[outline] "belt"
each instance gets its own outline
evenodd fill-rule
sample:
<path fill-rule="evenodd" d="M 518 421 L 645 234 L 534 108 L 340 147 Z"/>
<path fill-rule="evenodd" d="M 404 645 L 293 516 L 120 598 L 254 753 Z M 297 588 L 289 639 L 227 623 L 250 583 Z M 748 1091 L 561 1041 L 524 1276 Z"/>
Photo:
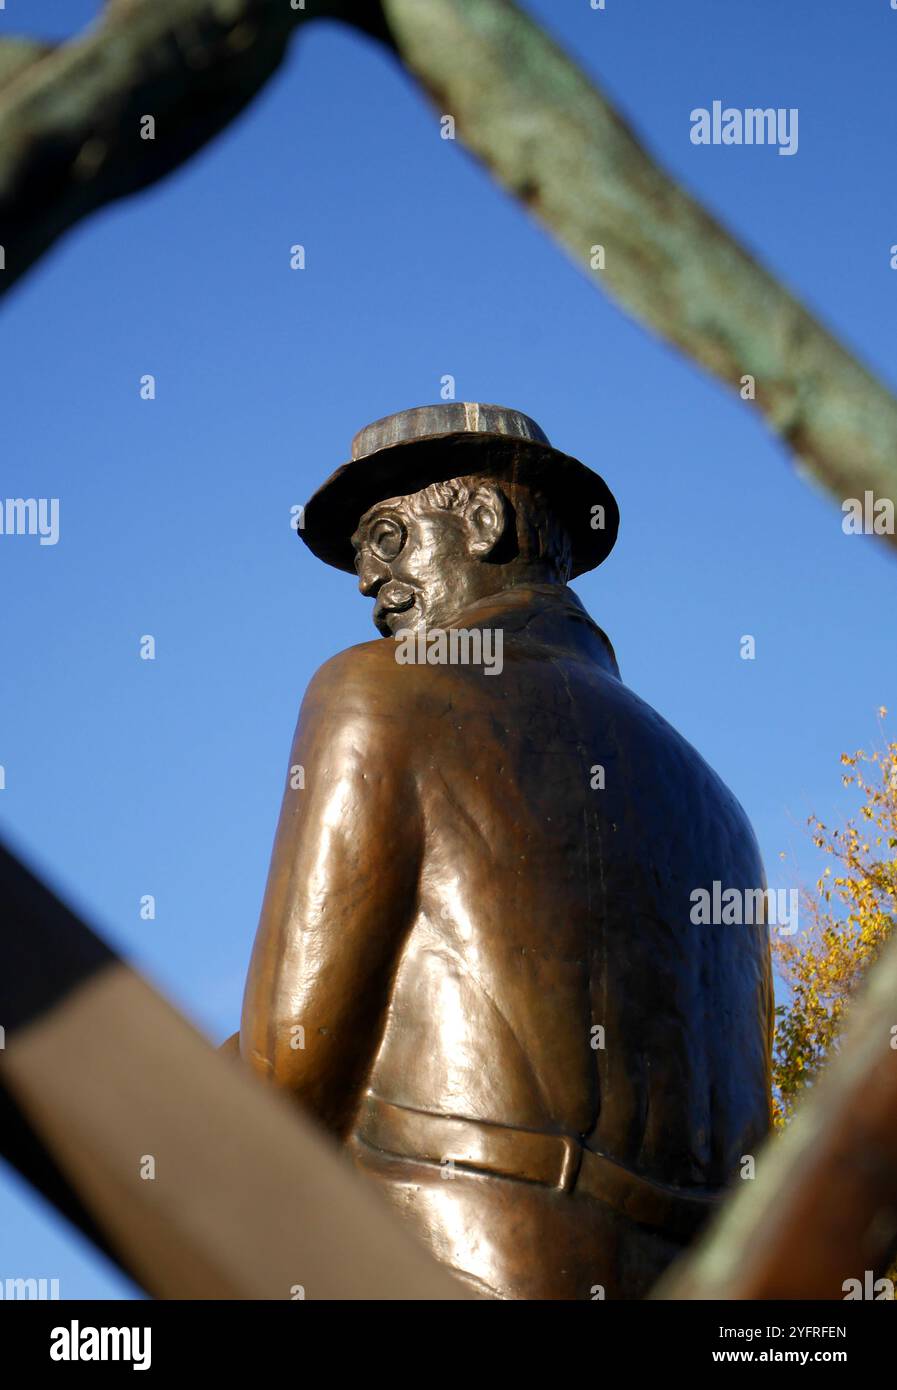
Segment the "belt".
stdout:
<path fill-rule="evenodd" d="M 355 1131 L 365 1143 L 388 1154 L 421 1161 L 445 1163 L 554 1188 L 562 1192 L 583 1194 L 596 1198 L 634 1222 L 656 1228 L 680 1239 L 689 1239 L 718 1207 L 723 1194 L 719 1189 L 675 1187 L 635 1173 L 603 1153 L 585 1147 L 579 1139 L 563 1134 L 549 1134 L 407 1108 L 368 1093 L 363 1099 Z"/>

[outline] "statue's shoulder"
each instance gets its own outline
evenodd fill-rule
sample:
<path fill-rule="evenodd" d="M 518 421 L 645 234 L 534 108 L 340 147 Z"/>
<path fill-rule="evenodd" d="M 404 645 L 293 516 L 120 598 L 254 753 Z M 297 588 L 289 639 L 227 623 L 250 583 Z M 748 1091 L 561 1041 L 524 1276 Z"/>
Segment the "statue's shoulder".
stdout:
<path fill-rule="evenodd" d="M 380 717 L 401 712 L 405 716 L 427 699 L 426 669 L 403 666 L 396 661 L 397 645 L 393 638 L 379 638 L 347 648 L 331 657 L 317 671 L 308 688 L 306 703 L 326 706 L 332 718 L 364 716 Z"/>

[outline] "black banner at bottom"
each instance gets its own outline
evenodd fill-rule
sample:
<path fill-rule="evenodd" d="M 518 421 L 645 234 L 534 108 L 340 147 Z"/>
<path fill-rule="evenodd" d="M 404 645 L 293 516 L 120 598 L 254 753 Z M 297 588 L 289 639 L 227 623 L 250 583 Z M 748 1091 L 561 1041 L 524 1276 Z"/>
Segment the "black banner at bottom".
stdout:
<path fill-rule="evenodd" d="M 730 1366 L 838 1367 L 851 1373 L 878 1368 L 890 1353 L 895 1333 L 894 1311 L 871 1302 L 795 1303 L 670 1302 L 508 1303 L 497 1309 L 485 1303 L 303 1302 L 292 1303 L 20 1300 L 0 1302 L 0 1342 L 5 1366 L 15 1362 L 20 1376 L 41 1370 L 63 1381 L 73 1373 L 101 1374 L 107 1370 L 163 1374 L 194 1367 L 210 1374 L 306 1377 L 311 1371 L 344 1375 L 355 1358 L 366 1372 L 388 1355 L 391 1372 L 402 1377 L 480 1377 L 492 1365 L 504 1375 L 519 1368 L 535 1375 L 534 1354 L 571 1370 L 622 1362 L 633 1372 L 715 1371 Z M 399 1371 L 405 1351 L 410 1361 Z"/>

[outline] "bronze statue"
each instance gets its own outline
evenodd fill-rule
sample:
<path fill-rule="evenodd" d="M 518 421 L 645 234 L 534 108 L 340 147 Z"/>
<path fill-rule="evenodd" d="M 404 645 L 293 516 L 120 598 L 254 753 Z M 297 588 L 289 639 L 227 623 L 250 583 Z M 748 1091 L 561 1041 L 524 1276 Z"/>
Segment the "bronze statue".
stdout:
<path fill-rule="evenodd" d="M 617 538 L 618 506 L 603 479 L 553 447 L 532 419 L 501 407 L 453 403 L 402 412 L 361 430 L 351 457 L 310 500 L 300 534 L 315 556 L 356 575 L 382 637 L 337 654 L 317 672 L 303 701 L 245 998 L 239 1042 L 242 1058 L 320 1117 L 440 1260 L 472 1289 L 492 1298 L 583 1299 L 641 1297 L 696 1231 L 768 1129 L 772 1001 L 767 928 L 696 922 L 695 889 L 761 890 L 765 880 L 756 842 L 742 808 L 691 746 L 621 682 L 612 647 L 567 583 L 603 561 Z"/>

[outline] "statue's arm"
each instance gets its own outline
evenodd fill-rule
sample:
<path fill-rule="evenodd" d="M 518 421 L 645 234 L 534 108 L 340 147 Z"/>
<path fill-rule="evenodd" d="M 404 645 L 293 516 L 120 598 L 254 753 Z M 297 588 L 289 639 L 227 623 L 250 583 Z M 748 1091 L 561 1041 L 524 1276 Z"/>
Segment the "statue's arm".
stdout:
<path fill-rule="evenodd" d="M 339 1134 L 347 1128 L 380 1040 L 400 952 L 414 916 L 420 863 L 419 814 L 413 776 L 408 765 L 407 722 L 379 689 L 368 688 L 351 666 L 351 652 L 324 666 L 312 682 L 300 713 L 264 901 L 245 992 L 240 1035 L 240 1054 L 254 1069 L 288 1089 Z"/>

